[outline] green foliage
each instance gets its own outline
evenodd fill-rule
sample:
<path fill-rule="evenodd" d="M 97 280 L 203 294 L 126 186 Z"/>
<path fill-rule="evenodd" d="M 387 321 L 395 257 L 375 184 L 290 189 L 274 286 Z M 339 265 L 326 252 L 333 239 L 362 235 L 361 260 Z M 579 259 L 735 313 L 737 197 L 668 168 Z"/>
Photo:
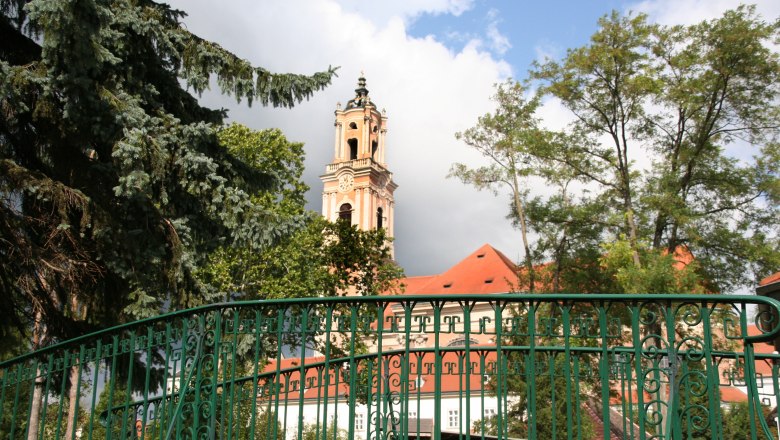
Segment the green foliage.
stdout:
<path fill-rule="evenodd" d="M 584 392 L 579 396 L 582 406 L 576 407 L 575 395 L 566 386 L 573 387 L 573 379 L 565 374 L 563 356 L 553 357 L 545 355 L 539 355 L 534 359 L 536 371 L 532 385 L 535 395 L 533 405 L 529 398 L 529 385 L 524 374 L 508 374 L 502 386 L 511 391 L 502 421 L 504 434 L 510 438 L 528 438 L 532 417 L 536 427 L 536 438 L 566 438 L 568 433 L 577 438 L 594 438 L 593 422 L 586 412 L 584 406 L 588 396 Z M 479 434 L 497 435 L 499 429 L 497 415 L 473 422 L 472 431 Z M 528 355 L 516 352 L 509 355 L 512 363 L 526 369 L 530 360 Z M 496 388 L 495 378 L 491 378 L 490 388 Z M 580 424 L 576 423 L 578 413 Z M 569 364 L 571 375 L 572 368 Z"/>
<path fill-rule="evenodd" d="M 91 438 L 97 440 L 102 440 L 110 438 L 136 438 L 136 422 L 135 405 L 124 406 L 133 402 L 132 398 L 122 386 L 110 380 L 104 387 L 100 394 L 98 401 L 91 416 L 94 420 L 91 425 L 92 429 Z"/>
<path fill-rule="evenodd" d="M 300 144 L 288 144 L 277 131 L 245 134 L 246 129 L 234 126 L 219 130 L 225 112 L 203 108 L 182 85 L 200 94 L 214 80 L 223 93 L 265 105 L 289 107 L 328 85 L 335 74 L 334 68 L 311 76 L 270 73 L 189 32 L 180 22 L 185 13 L 151 1 L 95 0 L 72 2 L 37 0 L 28 2 L 0 1 L 2 36 L 0 42 L 0 224 L 0 289 L 5 300 L 0 304 L 5 334 L 12 325 L 24 333 L 34 327 L 38 344 L 83 333 L 90 329 L 159 313 L 161 309 L 194 306 L 214 299 L 214 289 L 195 276 L 213 249 L 234 246 L 255 250 L 265 248 L 300 226 L 300 203 L 305 187 L 296 179 L 301 167 Z M 255 151 L 235 139 L 250 137 Z"/>
<path fill-rule="evenodd" d="M 654 250 L 640 243 L 640 254 L 643 264 L 640 268 L 633 264 L 631 245 L 627 240 L 621 239 L 603 246 L 604 253 L 600 260 L 604 268 L 613 274 L 621 293 L 705 293 L 704 282 L 699 275 L 697 261 L 685 261 L 691 256 L 684 254 L 673 255 L 661 250 Z"/>
<path fill-rule="evenodd" d="M 751 425 L 750 415 L 747 402 L 731 403 L 723 414 L 723 440 L 736 440 L 745 438 L 745 434 Z M 756 427 L 757 439 L 762 440 L 767 440 L 773 437 L 766 435 L 761 426 L 760 420 L 756 417 L 754 421 Z M 766 419 L 770 412 L 769 407 L 763 406 L 761 408 L 762 417 Z M 768 425 L 771 435 L 777 435 L 776 428 L 769 420 Z"/>
<path fill-rule="evenodd" d="M 315 424 L 306 424 L 303 429 L 300 439 L 296 432 L 295 438 L 297 440 L 348 440 L 348 431 L 341 429 L 337 429 L 336 425 L 331 422 L 327 429 L 327 435 L 323 432 L 324 426 L 320 426 Z"/>
<path fill-rule="evenodd" d="M 214 286 L 223 295 L 245 299 L 251 299 L 341 295 L 349 292 L 361 295 L 375 295 L 398 288 L 395 282 L 402 274 L 402 269 L 391 260 L 384 230 L 361 231 L 345 222 L 330 223 L 316 214 L 306 218 L 305 226 L 282 240 L 275 246 L 259 254 L 247 248 L 222 248 L 210 255 L 210 263 L 200 273 L 204 281 Z"/>
<path fill-rule="evenodd" d="M 529 242 L 526 210 L 528 187 L 524 179 L 532 173 L 536 164 L 531 162 L 539 156 L 532 153 L 535 149 L 544 148 L 542 145 L 548 142 L 550 134 L 539 127 L 539 120 L 533 115 L 540 105 L 539 96 L 527 100 L 524 95 L 526 91 L 519 83 L 510 80 L 496 86 L 496 94 L 493 98 L 497 105 L 496 111 L 479 117 L 477 125 L 461 133 L 456 133 L 456 137 L 489 159 L 489 164 L 478 168 L 470 168 L 465 164 L 457 163 L 452 166 L 448 177 L 454 177 L 481 190 L 488 189 L 497 195 L 498 188 L 503 186 L 511 190 L 511 203 L 510 216 L 517 219 L 525 252 L 524 264 L 528 278 L 527 283 L 529 292 L 535 291 L 535 274 Z"/>
<path fill-rule="evenodd" d="M 562 59 L 535 63 L 530 77 L 540 82 L 540 94 L 558 99 L 574 116 L 574 121 L 565 131 L 551 132 L 515 143 L 511 153 L 522 156 L 522 175 L 538 178 L 555 191 L 537 197 L 522 191 L 523 218 L 512 203 L 509 217 L 535 234 L 536 242 L 529 244 L 535 262 L 551 261 L 535 270 L 540 291 L 629 291 L 724 292 L 748 285 L 780 268 L 780 242 L 777 163 L 780 108 L 780 57 L 770 46 L 780 38 L 780 22 L 766 23 L 751 7 L 741 6 L 716 19 L 688 26 L 665 26 L 648 23 L 646 15 L 622 15 L 615 12 L 599 20 L 599 27 L 587 45 L 569 50 Z M 507 133 L 529 133 L 527 123 L 500 125 L 498 115 L 521 114 L 528 121 L 534 121 L 538 97 L 525 102 L 522 87 L 499 86 L 496 114 L 481 119 L 478 126 L 460 135 L 470 145 L 500 145 L 497 140 L 512 139 Z M 494 169 L 472 170 L 456 164 L 452 173 L 480 187 L 500 181 Z M 679 251 L 690 253 L 696 262 L 677 275 L 671 260 Z M 641 165 L 634 161 L 650 158 Z"/>
<path fill-rule="evenodd" d="M 229 152 L 255 171 L 273 177 L 269 187 L 255 193 L 251 194 L 252 200 L 268 211 L 284 218 L 292 218 L 302 215 L 305 203 L 305 193 L 309 188 L 302 180 L 304 165 L 304 151 L 302 143 L 290 143 L 279 129 L 272 129 L 256 131 L 236 122 L 220 129 L 217 133 L 218 142 Z"/>

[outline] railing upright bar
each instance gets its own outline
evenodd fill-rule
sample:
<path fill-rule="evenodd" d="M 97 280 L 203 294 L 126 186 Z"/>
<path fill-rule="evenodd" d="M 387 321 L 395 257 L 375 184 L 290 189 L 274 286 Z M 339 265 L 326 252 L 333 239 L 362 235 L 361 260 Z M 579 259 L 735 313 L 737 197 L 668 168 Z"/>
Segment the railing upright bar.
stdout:
<path fill-rule="evenodd" d="M 753 344 L 744 344 L 745 381 L 747 388 L 749 423 L 751 440 L 758 440 L 757 433 L 756 419 L 758 418 L 764 433 L 771 435 L 762 413 L 756 384 L 755 361 Z M 748 335 L 747 320 L 747 312 L 745 303 L 741 303 L 740 330 L 743 337 Z M 761 413 L 761 417 L 757 416 Z"/>
<path fill-rule="evenodd" d="M 645 407 L 644 397 L 645 387 L 644 379 L 645 375 L 642 367 L 643 363 L 643 345 L 647 343 L 642 337 L 640 327 L 642 306 L 640 302 L 633 301 L 631 305 L 631 328 L 633 352 L 634 371 L 637 382 L 636 386 L 637 394 L 637 412 L 641 415 L 638 419 L 640 440 L 646 440 L 646 434 L 645 417 L 649 408 Z"/>
<path fill-rule="evenodd" d="M 261 326 L 261 312 L 262 308 L 258 307 L 252 308 L 253 316 L 253 320 L 255 328 L 252 367 L 252 380 L 251 403 L 251 419 L 249 425 L 249 439 L 254 440 L 257 427 L 258 411 L 258 406 L 259 370 L 261 359 L 261 336 L 260 332 Z M 270 414 L 266 414 L 266 420 L 268 421 L 267 425 L 271 425 L 271 419 Z"/>
<path fill-rule="evenodd" d="M 564 340 L 564 353 L 563 372 L 565 384 L 565 394 L 567 413 L 566 411 L 567 436 L 567 440 L 573 440 L 574 422 L 572 419 L 575 409 L 572 405 L 572 381 L 579 379 L 572 377 L 570 368 L 571 360 L 571 328 L 570 315 L 571 307 L 569 303 L 565 302 L 560 305 L 562 316 L 562 328 Z"/>
<path fill-rule="evenodd" d="M 349 397 L 349 412 L 348 439 L 354 439 L 355 431 L 355 409 L 357 385 L 356 380 L 356 376 L 358 375 L 357 366 L 354 356 L 350 356 L 349 365 L 349 385 L 348 389 Z M 349 343 L 350 348 L 349 352 L 353 354 L 355 353 L 355 337 L 357 329 L 357 325 L 358 303 L 354 302 L 350 304 L 350 335 L 351 335 Z"/>
<path fill-rule="evenodd" d="M 528 343 L 529 347 L 527 357 L 526 366 L 526 383 L 530 385 L 527 388 L 529 416 L 528 431 L 530 439 L 537 439 L 537 422 L 535 417 L 530 417 L 530 409 L 537 409 L 536 401 L 537 399 L 535 387 L 529 384 L 535 383 L 536 371 L 536 307 L 537 303 L 529 300 L 528 305 L 527 317 Z M 497 349 L 497 354 L 501 356 L 500 345 Z"/>
<path fill-rule="evenodd" d="M 171 363 L 173 338 L 170 322 L 165 322 L 164 342 L 164 357 L 162 382 L 162 397 L 155 409 L 155 418 L 158 431 L 158 440 L 163 440 L 168 422 L 166 418 L 174 404 L 174 393 L 176 373 L 175 372 L 177 362 L 174 358 Z M 171 381 L 170 394 L 168 384 L 169 379 Z"/>
<path fill-rule="evenodd" d="M 376 433 L 380 436 L 388 436 L 390 432 L 394 430 L 392 426 L 387 426 L 392 422 L 385 417 L 387 413 L 387 407 L 390 403 L 388 400 L 390 396 L 389 381 L 387 375 L 389 375 L 389 368 L 386 372 L 383 368 L 385 360 L 383 358 L 383 343 L 384 309 L 383 304 L 380 302 L 376 304 L 375 311 L 377 317 L 376 322 L 376 336 L 377 340 L 376 367 L 377 382 L 376 389 L 376 414 L 377 422 L 374 430 L 381 430 Z M 368 405 L 368 414 L 370 414 L 370 402 Z"/>
<path fill-rule="evenodd" d="M 598 301 L 599 336 L 601 341 L 601 350 L 599 362 L 599 372 L 601 384 L 602 419 L 603 423 L 603 440 L 609 440 L 610 435 L 609 424 L 609 360 L 608 333 L 606 314 L 606 302 L 602 300 Z"/>
<path fill-rule="evenodd" d="M 339 427 L 338 422 L 338 409 L 340 389 L 339 386 L 339 380 L 342 373 L 341 368 L 337 365 L 335 368 L 335 380 L 334 378 L 335 386 L 334 411 L 333 423 L 335 431 L 338 431 Z"/>
<path fill-rule="evenodd" d="M 577 440 L 582 440 L 583 432 L 581 416 L 581 409 L 582 407 L 580 395 L 580 375 L 579 358 L 578 354 L 574 356 L 573 361 L 574 376 L 576 408 L 577 408 L 576 415 L 577 436 Z"/>
<path fill-rule="evenodd" d="M 434 370 L 436 373 L 434 379 L 435 383 L 434 388 L 434 396 L 433 439 L 437 440 L 441 439 L 442 409 L 441 400 L 442 384 L 441 380 L 442 364 L 440 345 L 441 315 L 441 306 L 439 301 L 432 301 L 431 306 L 433 307 L 434 319 Z"/>
<path fill-rule="evenodd" d="M 14 401 L 13 405 L 10 432 L 9 438 L 14 438 L 16 427 L 17 417 L 15 416 L 18 411 L 19 406 L 20 390 L 22 379 L 21 380 L 22 374 L 23 363 L 18 363 L 20 364 L 15 365 L 15 372 L 13 375 L 16 381 L 16 385 L 14 395 Z M 28 413 L 31 413 L 32 407 L 32 401 L 34 397 L 34 393 L 31 393 L 29 408 Z M 40 419 L 43 420 L 43 417 Z"/>
<path fill-rule="evenodd" d="M 278 438 L 278 424 L 270 421 L 272 413 L 278 418 L 279 414 L 279 406 L 281 390 L 280 386 L 281 382 L 281 373 L 284 321 L 284 317 L 287 313 L 287 309 L 280 305 L 276 307 L 276 318 L 275 322 L 276 328 L 276 354 L 275 373 L 273 377 L 273 385 L 272 389 L 275 391 L 274 406 L 273 412 L 270 410 L 271 400 L 269 398 L 269 410 L 266 416 L 266 430 L 273 432 L 273 439 Z M 283 434 L 287 436 L 287 405 L 285 400 Z M 289 386 L 288 385 L 289 375 L 285 375 L 285 394 L 288 393 Z M 271 438 L 269 435 L 265 438 Z"/>
<path fill-rule="evenodd" d="M 409 425 L 408 421 L 409 409 L 410 384 L 409 381 L 411 357 L 410 357 L 411 323 L 411 310 L 413 306 L 411 303 L 402 303 L 403 309 L 403 320 L 404 326 L 403 330 L 404 338 L 403 349 L 404 351 L 401 365 L 402 373 L 401 388 L 402 392 L 401 399 L 402 404 L 400 416 L 401 418 L 401 437 L 409 440 Z"/>
<path fill-rule="evenodd" d="M 717 367 L 713 361 L 711 344 L 703 344 L 703 350 L 707 382 L 707 393 L 709 404 L 709 411 L 708 424 L 711 428 L 711 432 L 716 440 L 722 439 L 722 431 L 717 421 L 720 410 L 719 399 L 719 395 L 717 387 Z M 704 302 L 700 304 L 703 335 L 704 341 L 713 341 L 711 322 L 711 310 L 708 303 Z M 713 311 L 717 305 L 712 303 Z"/>
<path fill-rule="evenodd" d="M 303 420 L 304 414 L 304 397 L 306 384 L 307 380 L 306 376 L 307 372 L 305 368 L 306 362 L 306 341 L 307 337 L 309 308 L 307 305 L 302 308 L 302 314 L 300 326 L 297 330 L 300 335 L 299 374 L 298 401 L 298 415 L 297 438 L 302 440 L 303 436 L 304 424 Z"/>
<path fill-rule="evenodd" d="M 463 313 L 463 317 L 465 348 L 462 365 L 465 364 L 465 385 L 466 403 L 464 416 L 466 432 L 470 439 L 471 427 L 471 379 L 472 375 L 471 366 L 471 320 L 472 302 L 459 302 Z M 484 408 L 481 412 L 480 419 L 484 418 Z"/>
<path fill-rule="evenodd" d="M 236 403 L 235 399 L 237 386 L 235 382 L 236 374 L 236 366 L 237 348 L 239 341 L 239 335 L 241 327 L 241 322 L 239 309 L 232 309 L 232 325 L 229 320 L 225 320 L 225 326 L 232 326 L 232 336 L 230 346 L 230 356 L 224 355 L 223 359 L 223 363 L 229 367 L 230 373 L 229 372 L 230 381 L 228 385 L 229 393 L 223 387 L 223 402 L 222 400 L 223 409 L 221 412 L 221 432 L 225 432 L 227 440 L 233 438 L 234 413 L 239 412 L 240 415 L 241 405 Z M 224 421 L 227 416 L 227 426 L 224 426 Z M 231 332 L 226 332 L 229 338 Z"/>
<path fill-rule="evenodd" d="M 329 422 L 328 418 L 330 378 L 331 374 L 331 332 L 333 309 L 331 305 L 327 305 L 325 313 L 325 328 L 324 337 L 325 341 L 324 352 L 325 357 L 324 372 L 324 376 L 325 380 L 324 385 L 323 426 L 324 435 L 321 440 L 328 440 L 328 428 Z M 336 440 L 338 436 L 338 427 L 335 423 L 333 426 L 334 434 L 333 440 Z M 338 387 L 336 387 L 336 396 L 338 393 Z M 337 410 L 337 406 L 334 412 L 334 414 Z"/>

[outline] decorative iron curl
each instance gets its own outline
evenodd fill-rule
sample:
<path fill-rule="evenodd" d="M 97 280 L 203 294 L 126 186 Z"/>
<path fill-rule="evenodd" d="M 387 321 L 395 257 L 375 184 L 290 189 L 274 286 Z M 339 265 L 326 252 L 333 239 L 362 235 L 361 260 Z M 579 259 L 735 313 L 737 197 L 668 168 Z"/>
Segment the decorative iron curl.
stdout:
<path fill-rule="evenodd" d="M 660 376 L 665 376 L 668 383 L 668 378 L 669 376 L 667 371 L 659 366 L 654 365 L 653 367 L 642 371 L 643 375 L 643 390 L 648 393 L 652 394 L 659 392 L 663 383 L 664 383 Z M 657 373 L 659 377 L 647 376 Z"/>
<path fill-rule="evenodd" d="M 678 355 L 683 355 L 685 359 L 690 362 L 700 362 L 704 357 L 704 343 L 703 339 L 697 336 L 690 336 L 682 339 L 678 342 L 675 348 Z"/>
<path fill-rule="evenodd" d="M 768 308 L 759 307 L 754 320 L 756 327 L 759 331 L 764 334 L 768 333 L 774 329 L 777 324 L 778 318 L 780 314 L 775 314 Z"/>
<path fill-rule="evenodd" d="M 662 407 L 667 408 L 668 404 L 660 399 L 656 399 L 649 402 L 645 403 L 644 413 L 645 417 L 645 424 L 654 427 L 659 427 L 663 426 L 664 419 L 663 414 L 661 410 Z M 660 428 L 655 431 L 660 432 Z"/>
<path fill-rule="evenodd" d="M 682 313 L 681 321 L 690 327 L 696 326 L 702 322 L 703 316 L 701 312 L 701 305 L 696 303 L 690 302 L 686 302 L 676 305 L 674 312 L 674 316 L 678 316 L 681 311 Z"/>
<path fill-rule="evenodd" d="M 694 404 L 685 407 L 680 413 L 680 419 L 689 421 L 688 428 L 689 426 L 689 435 L 704 432 L 710 424 L 710 417 L 709 410 L 701 404 Z M 690 414 L 695 411 L 697 413 Z"/>
<path fill-rule="evenodd" d="M 641 303 L 639 307 L 639 323 L 642 325 L 648 326 L 655 323 L 660 319 L 662 320 L 665 313 L 665 307 L 656 301 L 646 301 Z M 651 308 L 659 309 L 659 311 L 651 310 Z"/>

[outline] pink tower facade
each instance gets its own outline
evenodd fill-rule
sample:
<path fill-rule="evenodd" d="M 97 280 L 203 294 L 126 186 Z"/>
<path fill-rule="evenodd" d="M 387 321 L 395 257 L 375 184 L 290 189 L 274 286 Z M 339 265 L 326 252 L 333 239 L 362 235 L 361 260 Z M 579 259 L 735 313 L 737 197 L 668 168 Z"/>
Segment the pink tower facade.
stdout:
<path fill-rule="evenodd" d="M 323 183 L 322 215 L 328 220 L 335 221 L 340 218 L 348 220 L 362 230 L 385 228 L 388 237 L 393 238 L 394 214 L 394 192 L 397 187 L 385 161 L 387 123 L 388 119 L 384 110 L 380 113 L 369 97 L 365 78 L 360 76 L 354 99 L 350 99 L 343 109 L 339 103 L 335 112 L 334 158 L 326 167 L 326 172 L 320 177 Z"/>

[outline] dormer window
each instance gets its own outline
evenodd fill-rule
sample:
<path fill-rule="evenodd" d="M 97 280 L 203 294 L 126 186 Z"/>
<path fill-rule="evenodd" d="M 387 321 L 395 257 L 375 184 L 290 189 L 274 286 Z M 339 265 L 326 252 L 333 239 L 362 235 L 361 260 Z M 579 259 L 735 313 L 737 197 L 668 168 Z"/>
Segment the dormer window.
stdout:
<path fill-rule="evenodd" d="M 493 282 L 493 278 L 489 278 L 485 280 L 485 284 L 492 284 Z"/>

